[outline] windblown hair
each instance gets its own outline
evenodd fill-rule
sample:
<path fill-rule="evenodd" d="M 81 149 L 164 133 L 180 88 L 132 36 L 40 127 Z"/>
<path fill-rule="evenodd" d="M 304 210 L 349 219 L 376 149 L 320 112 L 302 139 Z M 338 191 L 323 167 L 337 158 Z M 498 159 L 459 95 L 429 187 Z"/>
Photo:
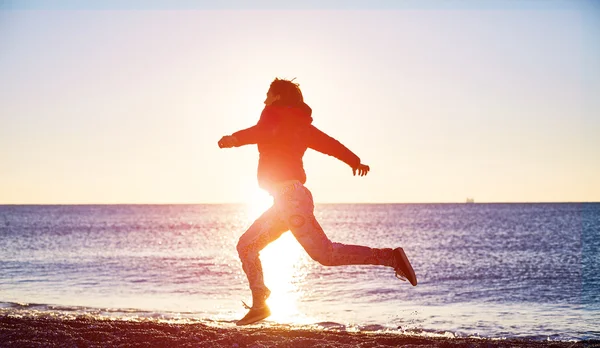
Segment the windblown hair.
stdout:
<path fill-rule="evenodd" d="M 303 96 L 298 83 L 293 82 L 295 78 L 290 80 L 276 78 L 270 85 L 269 92 L 275 95 L 280 95 L 280 99 L 273 104 L 277 105 L 295 107 L 304 105 Z"/>

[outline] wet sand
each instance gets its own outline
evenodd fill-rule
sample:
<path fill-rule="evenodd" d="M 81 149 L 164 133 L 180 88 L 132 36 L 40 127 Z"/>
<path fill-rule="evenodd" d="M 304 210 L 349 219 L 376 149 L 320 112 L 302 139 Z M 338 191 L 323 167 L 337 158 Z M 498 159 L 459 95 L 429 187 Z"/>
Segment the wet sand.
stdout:
<path fill-rule="evenodd" d="M 153 321 L 137 322 L 117 320 L 95 319 L 84 317 L 68 320 L 49 317 L 43 318 L 0 316 L 0 347 L 233 347 L 237 348 L 250 347 L 254 348 L 271 347 L 404 347 L 571 347 L 600 347 L 600 341 L 574 342 L 546 342 L 515 340 L 491 340 L 468 338 L 428 338 L 380 333 L 353 333 L 344 331 L 296 329 L 253 326 L 249 327 L 214 327 L 203 324 L 170 324 Z"/>

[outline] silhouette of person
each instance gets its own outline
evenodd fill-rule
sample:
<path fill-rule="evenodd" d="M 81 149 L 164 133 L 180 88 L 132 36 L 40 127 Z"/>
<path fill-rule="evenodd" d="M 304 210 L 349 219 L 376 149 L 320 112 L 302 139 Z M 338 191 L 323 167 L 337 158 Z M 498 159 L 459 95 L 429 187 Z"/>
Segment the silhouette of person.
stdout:
<path fill-rule="evenodd" d="M 372 248 L 364 246 L 343 244 L 330 241 L 315 218 L 312 193 L 304 186 L 306 179 L 302 158 L 308 147 L 336 158 L 351 166 L 353 175 L 364 176 L 370 172 L 369 166 L 361 162 L 360 158 L 338 141 L 312 125 L 312 110 L 304 101 L 299 85 L 291 80 L 276 78 L 271 84 L 264 102 L 265 106 L 256 125 L 222 137 L 218 142 L 219 148 L 228 148 L 257 143 L 259 154 L 258 171 L 257 175 L 259 186 L 267 191 L 273 198 L 273 206 L 263 213 L 239 239 L 237 250 L 252 293 L 252 307 L 245 305 L 249 310 L 245 317 L 238 321 L 236 325 L 247 325 L 263 319 L 270 315 L 270 310 L 266 303 L 270 293 L 264 282 L 259 252 L 289 229 L 311 258 L 325 266 L 354 265 L 380 265 L 394 268 L 397 277 L 403 280 L 407 280 L 414 286 L 418 285 L 416 276 L 403 248 Z"/>

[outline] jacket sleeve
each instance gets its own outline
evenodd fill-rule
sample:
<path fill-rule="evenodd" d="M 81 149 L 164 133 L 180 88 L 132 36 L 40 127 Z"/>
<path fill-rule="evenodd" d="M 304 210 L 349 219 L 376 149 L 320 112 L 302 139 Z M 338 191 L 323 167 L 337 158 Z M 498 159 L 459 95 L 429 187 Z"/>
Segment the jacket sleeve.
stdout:
<path fill-rule="evenodd" d="M 238 141 L 238 146 L 241 146 L 251 144 L 256 144 L 260 142 L 264 141 L 270 138 L 274 132 L 274 128 L 276 121 L 275 119 L 277 115 L 271 108 L 265 107 L 262 112 L 259 120 L 256 125 L 236 132 L 231 135 L 236 137 Z"/>
<path fill-rule="evenodd" d="M 308 147 L 312 149 L 327 155 L 332 156 L 354 168 L 357 168 L 360 164 L 360 158 L 338 141 L 312 125 L 311 125 L 308 133 Z"/>

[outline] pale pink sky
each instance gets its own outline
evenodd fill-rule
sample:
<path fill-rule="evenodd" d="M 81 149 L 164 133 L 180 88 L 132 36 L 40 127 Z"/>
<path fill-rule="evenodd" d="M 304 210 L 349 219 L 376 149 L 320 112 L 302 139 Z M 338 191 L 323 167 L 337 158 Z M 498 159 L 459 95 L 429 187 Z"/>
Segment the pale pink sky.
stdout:
<path fill-rule="evenodd" d="M 433 1 L 426 6 L 339 9 L 333 8 L 272 9 L 198 8 L 137 8 L 121 9 L 61 6 L 0 6 L 0 203 L 184 203 L 247 202 L 266 198 L 257 188 L 255 173 L 258 154 L 255 146 L 221 151 L 215 144 L 220 137 L 257 122 L 266 90 L 273 77 L 296 77 L 313 112 L 315 125 L 341 141 L 373 168 L 368 177 L 355 178 L 345 164 L 309 150 L 305 158 L 308 182 L 317 202 L 462 202 L 467 196 L 481 202 L 564 201 L 600 201 L 600 44 L 595 40 L 600 33 L 600 7 L 586 1 L 550 2 L 544 7 L 524 0 L 521 6 L 449 7 Z"/>

